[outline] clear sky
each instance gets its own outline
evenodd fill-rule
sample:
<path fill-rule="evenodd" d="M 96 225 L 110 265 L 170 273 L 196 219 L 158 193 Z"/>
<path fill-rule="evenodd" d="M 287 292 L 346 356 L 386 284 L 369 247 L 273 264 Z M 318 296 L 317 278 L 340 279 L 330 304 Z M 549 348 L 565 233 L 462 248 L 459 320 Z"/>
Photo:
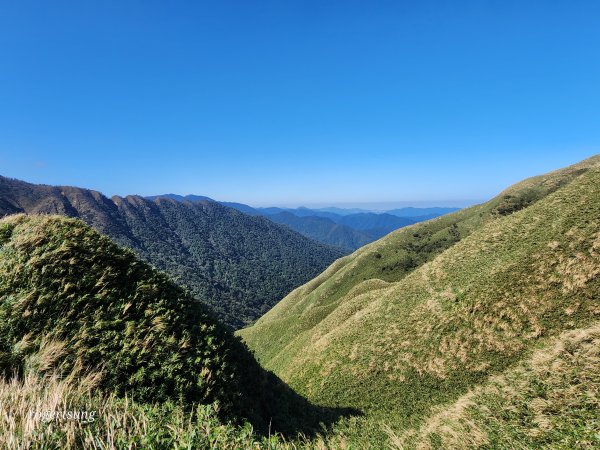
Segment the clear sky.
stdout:
<path fill-rule="evenodd" d="M 225 1 L 59 1 L 4 0 L 0 2 L 0 174 L 39 183 L 79 185 L 112 194 L 191 193 L 257 205 L 357 204 L 391 202 L 459 203 L 488 198 L 516 180 L 564 166 L 600 152 L 600 2 L 571 0 L 517 1 Z"/>

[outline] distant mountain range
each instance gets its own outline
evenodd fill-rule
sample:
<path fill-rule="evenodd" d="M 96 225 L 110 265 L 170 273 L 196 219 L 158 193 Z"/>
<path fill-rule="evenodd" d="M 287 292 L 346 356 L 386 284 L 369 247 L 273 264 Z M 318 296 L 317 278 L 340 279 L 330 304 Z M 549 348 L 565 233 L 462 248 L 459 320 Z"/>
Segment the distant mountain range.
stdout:
<path fill-rule="evenodd" d="M 249 215 L 265 217 L 276 223 L 285 225 L 303 235 L 319 242 L 339 247 L 347 251 L 351 251 L 380 238 L 400 228 L 456 211 L 460 208 L 445 207 L 419 208 L 411 207 L 396 209 L 384 212 L 375 212 L 357 208 L 347 209 L 333 207 L 314 209 L 305 207 L 293 208 L 269 207 L 252 207 L 245 204 L 233 202 L 218 202 L 225 206 L 230 207 Z M 163 194 L 163 195 L 145 197 L 149 199 L 167 198 L 179 201 L 197 202 L 202 201 L 217 201 L 204 196 L 192 195 Z"/>
<path fill-rule="evenodd" d="M 283 211 L 273 214 L 264 216 L 274 222 L 285 225 L 301 234 L 317 241 L 337 246 L 341 248 L 352 250 L 360 247 L 372 241 L 371 236 L 345 225 L 337 223 L 331 219 L 326 217 L 312 216 L 299 217 L 289 211 Z"/>
<path fill-rule="evenodd" d="M 413 217 L 399 217 L 389 213 L 315 211 L 272 208 L 242 212 L 204 197 L 157 196 L 151 199 L 134 196 L 107 198 L 97 192 L 79 188 L 35 185 L 0 177 L 0 230 L 0 376 L 0 400 L 6 413 L 0 416 L 0 448 L 68 448 L 82 448 L 109 436 L 109 448 L 355 448 L 359 449 L 598 448 L 598 390 L 600 380 L 600 154 L 569 167 L 528 179 L 508 188 L 490 201 L 401 229 L 336 260 L 308 283 L 289 291 L 301 279 L 344 252 L 306 238 L 273 220 L 323 233 L 331 229 L 362 233 L 422 218 L 421 211 L 404 211 Z M 27 411 L 58 411 L 56 402 L 99 413 L 100 420 L 50 424 Z M 207 302 L 232 328 L 248 322 L 280 292 L 290 292 L 260 319 L 234 336 L 200 300 Z M 197 298 L 135 255 L 135 251 L 195 291 Z"/>
<path fill-rule="evenodd" d="M 280 299 L 296 287 L 314 277 L 332 262 L 345 254 L 343 250 L 317 242 L 262 217 L 255 217 L 197 195 L 187 199 L 176 196 L 163 196 L 151 199 L 135 196 L 107 198 L 99 192 L 75 187 L 36 185 L 0 176 L 0 216 L 18 213 L 39 214 L 57 214 L 81 219 L 116 242 L 132 249 L 145 260 L 168 273 L 196 297 L 207 303 L 224 323 L 235 329 L 251 323 L 263 314 Z"/>

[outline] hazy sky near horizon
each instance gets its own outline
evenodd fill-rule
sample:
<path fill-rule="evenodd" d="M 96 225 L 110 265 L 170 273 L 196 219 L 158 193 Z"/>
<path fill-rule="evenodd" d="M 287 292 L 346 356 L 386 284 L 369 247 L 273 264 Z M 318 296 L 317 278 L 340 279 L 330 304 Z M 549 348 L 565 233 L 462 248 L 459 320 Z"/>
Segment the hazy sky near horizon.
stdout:
<path fill-rule="evenodd" d="M 600 152 L 600 2 L 592 1 L 312 1 L 37 1 L 22 0 L 0 2 L 0 175 L 41 183 L 75 185 L 99 190 L 109 195 L 177 193 L 206 195 L 216 199 L 260 205 L 323 205 L 364 206 L 376 203 L 465 204 L 486 199 L 518 180 L 571 164 Z"/>

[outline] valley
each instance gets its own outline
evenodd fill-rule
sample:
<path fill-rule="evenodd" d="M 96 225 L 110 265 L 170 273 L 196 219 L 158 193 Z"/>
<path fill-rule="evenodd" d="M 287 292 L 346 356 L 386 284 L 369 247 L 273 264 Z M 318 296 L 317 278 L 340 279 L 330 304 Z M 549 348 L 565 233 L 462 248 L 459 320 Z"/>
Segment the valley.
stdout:
<path fill-rule="evenodd" d="M 312 1 L 19 1 L 0 2 L 0 450 L 599 450 L 600 444 L 600 91 L 600 1 L 532 1 L 334 2 Z"/>
<path fill-rule="evenodd" d="M 196 448 L 425 448 L 594 447 L 597 443 L 599 321 L 600 317 L 600 157 L 596 156 L 575 165 L 516 183 L 488 202 L 401 228 L 345 256 L 257 215 L 249 215 L 207 199 L 116 197 L 109 199 L 96 192 L 75 188 L 42 186 L 1 178 L 0 189 L 4 218 L 0 222 L 0 369 L 6 374 L 0 385 L 0 402 L 15 413 L 0 420 L 0 444 L 7 446 L 17 433 L 22 443 L 86 447 L 100 435 L 112 436 L 113 448 L 169 448 L 187 441 Z M 139 260 L 181 254 L 218 266 L 222 254 L 244 264 L 242 255 L 280 255 L 279 245 L 304 260 L 323 263 L 322 255 L 339 257 L 317 277 L 294 289 L 253 324 L 232 335 L 232 322 L 206 298 L 224 299 L 228 284 L 216 285 L 213 298 L 184 289 L 185 283 Z M 94 408 L 112 421 L 53 426 L 43 423 L 40 409 L 33 429 L 27 420 L 27 398 L 38 395 L 40 408 Z M 224 273 L 269 279 L 259 264 L 249 272 L 229 266 Z M 140 424 L 114 428 L 119 416 Z M 246 311 L 254 305 L 228 303 L 234 311 Z M 218 274 L 213 270 L 204 282 L 213 287 Z M 53 390 L 57 404 L 42 396 L 45 389 Z M 211 247 L 188 241 L 200 235 Z M 353 212 L 360 219 L 371 226 L 372 218 Z M 254 247 L 245 248 L 247 234 Z"/>
<path fill-rule="evenodd" d="M 345 252 L 356 250 L 362 246 L 374 241 L 397 229 L 459 210 L 454 207 L 443 207 L 423 208 L 409 207 L 386 211 L 370 211 L 361 209 L 327 208 L 314 209 L 303 207 L 296 208 L 264 207 L 256 208 L 245 204 L 232 202 L 217 202 L 249 215 L 265 217 L 275 223 L 285 225 L 304 236 L 319 242 L 341 248 Z M 148 199 L 167 198 L 181 202 L 215 201 L 206 196 L 167 194 L 147 197 Z"/>

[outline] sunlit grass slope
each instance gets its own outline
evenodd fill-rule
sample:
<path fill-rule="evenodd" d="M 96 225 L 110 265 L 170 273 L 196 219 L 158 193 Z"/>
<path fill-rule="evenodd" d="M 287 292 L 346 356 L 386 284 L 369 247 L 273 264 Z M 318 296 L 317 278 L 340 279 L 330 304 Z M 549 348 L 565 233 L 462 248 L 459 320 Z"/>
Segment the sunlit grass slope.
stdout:
<path fill-rule="evenodd" d="M 353 406 L 365 412 L 367 418 L 349 428 L 359 441 L 377 446 L 378 439 L 390 439 L 384 430 L 388 427 L 397 435 L 422 426 L 438 405 L 451 404 L 475 387 L 527 357 L 535 347 L 565 331 L 584 328 L 600 317 L 600 157 L 595 157 L 574 166 L 539 177 L 531 178 L 511 187 L 490 202 L 396 232 L 336 262 L 321 275 L 289 295 L 251 327 L 240 333 L 266 368 L 274 371 L 294 388 L 323 405 Z"/>
<path fill-rule="evenodd" d="M 422 447 L 459 448 L 478 447 L 518 449 L 551 447 L 568 449 L 600 447 L 600 354 L 600 321 L 590 327 L 564 332 L 534 352 L 521 363 L 501 374 L 492 377 L 487 381 L 461 397 L 454 403 L 437 409 L 418 429 L 409 430 L 397 435 L 391 428 L 387 428 L 393 446 L 400 448 Z"/>

